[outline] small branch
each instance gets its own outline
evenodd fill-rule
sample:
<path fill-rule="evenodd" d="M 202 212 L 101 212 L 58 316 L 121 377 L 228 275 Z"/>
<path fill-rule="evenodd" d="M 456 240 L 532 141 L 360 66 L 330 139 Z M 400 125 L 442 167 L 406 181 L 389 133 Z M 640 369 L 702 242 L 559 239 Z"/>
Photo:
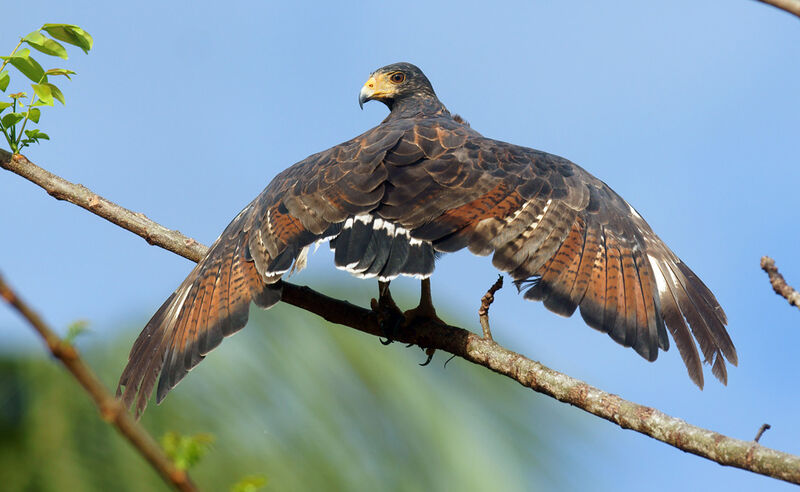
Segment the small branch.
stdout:
<path fill-rule="evenodd" d="M 489 324 L 488 314 L 490 305 L 494 302 L 494 295 L 503 285 L 503 276 L 499 275 L 497 280 L 489 289 L 485 295 L 481 298 L 481 305 L 478 311 L 480 323 L 483 331 L 484 338 L 486 339 L 493 340 Z"/>
<path fill-rule="evenodd" d="M 121 207 L 92 192 L 82 185 L 72 183 L 35 165 L 19 154 L 13 156 L 7 151 L 0 149 L 0 166 L 25 178 L 41 187 L 49 194 L 59 200 L 66 200 L 142 237 L 150 244 L 159 246 L 196 262 L 205 254 L 207 248 L 177 231 L 170 230 L 152 221 L 142 214 Z"/>
<path fill-rule="evenodd" d="M 800 457 L 764 447 L 754 442 L 736 439 L 692 425 L 655 409 L 628 401 L 549 368 L 464 329 L 432 322 L 411 326 L 396 334 L 393 340 L 442 350 L 506 376 L 533 390 L 574 406 L 625 428 L 639 432 L 683 450 L 725 465 L 740 468 L 794 483 L 800 484 Z M 283 301 L 314 313 L 330 322 L 343 325 L 377 336 L 383 336 L 377 313 L 318 293 L 307 287 L 299 287 L 284 282 Z"/>
<path fill-rule="evenodd" d="M 0 64 L 0 71 L 2 71 L 9 62 L 11 57 L 13 57 L 18 49 L 22 44 L 24 39 L 20 38 L 20 40 L 11 53 L 8 57 L 7 59 L 3 60 Z"/>
<path fill-rule="evenodd" d="M 790 13 L 796 16 L 800 17 L 800 0 L 757 0 L 762 3 L 767 4 Z"/>
<path fill-rule="evenodd" d="M 800 310 L 800 294 L 793 288 L 787 284 L 784 278 L 779 272 L 773 259 L 767 256 L 761 257 L 761 268 L 768 274 L 770 282 L 775 292 L 786 299 L 790 305 L 798 307 Z"/>
<path fill-rule="evenodd" d="M 771 429 L 771 425 L 767 423 L 764 423 L 759 429 L 754 439 L 754 442 L 758 443 L 765 431 Z"/>
<path fill-rule="evenodd" d="M 0 275 L 0 296 L 26 320 L 42 338 L 50 351 L 78 381 L 91 397 L 98 408 L 101 418 L 115 427 L 157 471 L 168 484 L 181 491 L 190 492 L 197 490 L 185 471 L 178 469 L 167 457 L 156 442 L 131 416 L 125 409 L 121 402 L 113 396 L 80 357 L 76 349 L 70 344 L 65 342 L 29 307 L 13 291 Z"/>
<path fill-rule="evenodd" d="M 404 327 L 395 335 L 394 340 L 447 352 L 506 376 L 533 390 L 577 407 L 626 429 L 631 429 L 678 448 L 727 466 L 732 466 L 800 485 L 800 457 L 764 447 L 755 442 L 736 439 L 693 425 L 652 408 L 631 402 L 593 387 L 586 383 L 551 369 L 466 330 L 430 320 Z M 179 233 L 166 228 L 94 194 L 83 186 L 72 184 L 37 167 L 21 156 L 12 157 L 8 152 L 0 150 L 0 166 L 25 177 L 52 194 L 52 186 L 58 187 L 57 197 L 74 203 L 146 239 L 151 243 L 198 262 L 208 248 Z M 342 300 L 331 298 L 306 287 L 283 282 L 283 301 L 313 313 L 331 322 L 349 327 L 379 337 L 383 335 L 377 313 Z M 91 207 L 91 203 L 101 203 L 100 207 Z M 137 220 L 124 220 L 133 215 Z"/>

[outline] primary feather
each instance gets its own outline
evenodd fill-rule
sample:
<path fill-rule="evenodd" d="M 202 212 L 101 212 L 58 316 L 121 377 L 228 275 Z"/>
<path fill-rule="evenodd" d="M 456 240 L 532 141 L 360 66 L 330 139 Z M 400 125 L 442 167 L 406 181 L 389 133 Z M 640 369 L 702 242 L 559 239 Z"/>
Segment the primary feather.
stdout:
<path fill-rule="evenodd" d="M 309 245 L 327 239 L 335 250 L 335 264 L 357 276 L 389 280 L 403 274 L 425 279 L 433 273 L 435 254 L 467 248 L 477 255 L 492 255 L 492 264 L 512 277 L 527 299 L 542 301 L 553 312 L 570 317 L 578 307 L 585 322 L 651 361 L 669 347 L 668 331 L 672 336 L 693 381 L 702 388 L 703 372 L 697 346 L 718 380 L 728 380 L 724 359 L 735 365 L 738 357 L 725 327 L 726 317 L 711 291 L 655 234 L 635 210 L 604 183 L 570 161 L 551 154 L 483 137 L 458 117 L 453 117 L 437 98 L 426 76 L 414 65 L 399 63 L 375 71 L 360 94 L 360 103 L 373 99 L 383 101 L 392 111 L 380 125 L 351 140 L 311 156 L 283 171 L 233 220 L 186 279 L 153 316 L 133 346 L 117 390 L 126 405 L 142 413 L 157 382 L 158 401 L 227 336 L 246 325 L 250 301 L 266 309 L 281 299 L 280 279 L 287 271 L 304 266 Z"/>

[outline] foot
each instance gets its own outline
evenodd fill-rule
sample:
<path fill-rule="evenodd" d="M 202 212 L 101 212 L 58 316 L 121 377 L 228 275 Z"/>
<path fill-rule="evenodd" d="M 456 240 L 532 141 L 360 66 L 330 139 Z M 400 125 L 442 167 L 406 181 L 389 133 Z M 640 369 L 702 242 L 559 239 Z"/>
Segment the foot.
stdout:
<path fill-rule="evenodd" d="M 371 307 L 378 315 L 380 325 L 386 339 L 380 342 L 385 345 L 391 344 L 400 328 L 419 322 L 433 321 L 445 324 L 437 315 L 433 305 L 431 296 L 430 279 L 422 279 L 421 284 L 421 292 L 419 305 L 415 308 L 401 312 L 392 297 L 389 288 L 389 282 L 379 282 L 379 299 L 371 299 Z M 419 365 L 423 366 L 429 365 L 436 350 L 428 347 L 425 351 L 427 360 Z"/>
<path fill-rule="evenodd" d="M 445 324 L 437 315 L 432 301 L 431 292 L 430 279 L 426 278 L 421 281 L 421 288 L 420 301 L 417 307 L 403 313 L 405 320 L 404 324 L 407 326 L 413 323 L 418 322 L 433 321 Z M 428 365 L 432 360 L 436 350 L 432 348 L 425 349 L 427 360 L 419 365 L 423 366 Z"/>
<path fill-rule="evenodd" d="M 437 315 L 432 302 L 431 294 L 430 279 L 426 278 L 421 281 L 421 289 L 420 300 L 418 306 L 403 313 L 406 320 L 406 324 L 409 324 L 417 320 L 434 320 L 445 324 Z"/>
<path fill-rule="evenodd" d="M 404 323 L 404 315 L 400 310 L 393 299 L 390 292 L 389 287 L 390 282 L 383 282 L 379 281 L 379 299 L 371 299 L 371 307 L 378 315 L 379 323 L 386 339 L 380 340 L 383 345 L 389 345 L 393 340 L 399 328 Z"/>

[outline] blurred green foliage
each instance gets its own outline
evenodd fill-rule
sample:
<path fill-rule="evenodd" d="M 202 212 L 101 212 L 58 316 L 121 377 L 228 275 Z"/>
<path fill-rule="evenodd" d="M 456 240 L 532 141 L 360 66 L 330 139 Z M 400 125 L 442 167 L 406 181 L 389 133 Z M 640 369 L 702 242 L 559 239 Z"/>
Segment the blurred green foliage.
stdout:
<path fill-rule="evenodd" d="M 267 479 L 262 475 L 254 475 L 245 477 L 231 487 L 231 492 L 255 492 L 261 490 L 267 484 Z"/>
<path fill-rule="evenodd" d="M 75 340 L 84 333 L 88 331 L 89 324 L 88 320 L 78 320 L 68 325 L 67 329 L 67 333 L 63 339 L 65 343 L 70 344 L 74 344 Z"/>
<path fill-rule="evenodd" d="M 175 465 L 179 470 L 188 470 L 196 465 L 209 450 L 214 439 L 212 435 L 206 433 L 202 433 L 190 436 L 181 435 L 173 430 L 165 434 L 161 439 L 161 445 L 167 456 Z"/>
<path fill-rule="evenodd" d="M 561 490 L 569 481 L 569 451 L 560 450 L 552 429 L 572 426 L 563 415 L 544 404 L 544 399 L 509 380 L 456 358 L 445 367 L 446 354 L 438 354 L 428 368 L 417 365 L 426 358 L 419 349 L 396 344 L 383 348 L 376 338 L 346 328 L 328 325 L 312 315 L 281 304 L 266 313 L 253 309 L 249 325 L 214 352 L 173 391 L 161 406 L 150 405 L 143 418 L 144 426 L 174 450 L 185 445 L 180 436 L 203 434 L 213 436 L 213 445 L 191 474 L 202 490 L 399 490 Z M 167 489 L 159 477 L 114 429 L 101 421 L 87 396 L 58 364 L 39 353 L 0 358 L 0 474 L 3 491 L 134 491 Z M 79 349 L 108 386 L 114 389 L 135 330 L 102 334 L 99 328 L 78 340 Z"/>

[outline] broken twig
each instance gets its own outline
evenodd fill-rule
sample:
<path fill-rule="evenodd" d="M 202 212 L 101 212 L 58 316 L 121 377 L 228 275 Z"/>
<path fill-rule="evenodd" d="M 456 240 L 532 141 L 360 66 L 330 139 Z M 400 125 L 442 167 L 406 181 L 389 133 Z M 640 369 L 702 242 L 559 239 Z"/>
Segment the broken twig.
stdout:
<path fill-rule="evenodd" d="M 489 324 L 488 315 L 489 308 L 494 300 L 494 295 L 503 285 L 503 279 L 502 275 L 499 275 L 497 280 L 489 289 L 485 295 L 481 298 L 481 305 L 478 311 L 480 323 L 483 330 L 483 335 L 485 339 L 493 340 Z"/>
<path fill-rule="evenodd" d="M 761 268 L 768 274 L 770 282 L 775 292 L 783 297 L 788 301 L 790 305 L 797 306 L 800 310 L 800 294 L 796 290 L 786 283 L 785 279 L 779 272 L 774 260 L 767 256 L 761 257 Z"/>
<path fill-rule="evenodd" d="M 766 430 L 769 430 L 771 427 L 771 425 L 767 423 L 764 423 L 759 429 L 754 439 L 754 442 L 758 443 L 760 439 Z"/>

